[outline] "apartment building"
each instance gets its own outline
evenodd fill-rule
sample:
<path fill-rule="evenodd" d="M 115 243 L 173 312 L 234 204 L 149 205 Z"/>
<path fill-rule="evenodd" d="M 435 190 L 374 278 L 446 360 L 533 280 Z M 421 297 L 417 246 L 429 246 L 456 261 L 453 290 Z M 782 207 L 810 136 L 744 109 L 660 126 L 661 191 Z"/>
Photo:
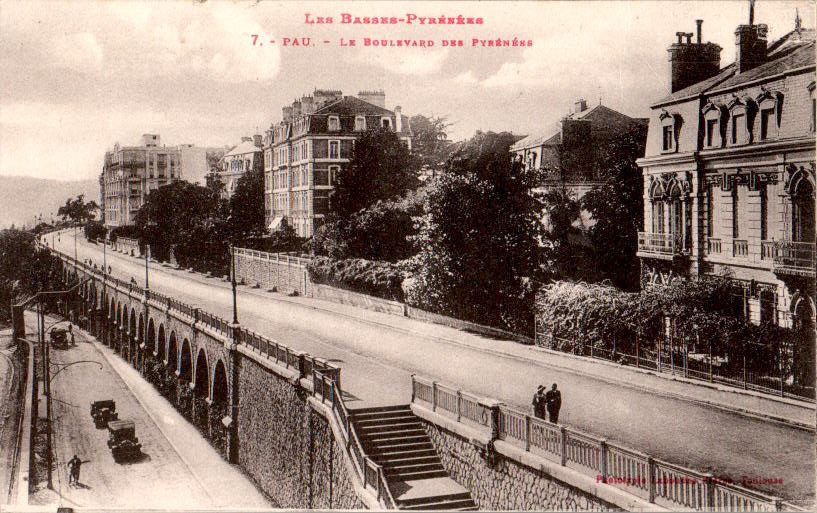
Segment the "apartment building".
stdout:
<path fill-rule="evenodd" d="M 225 153 L 221 160 L 218 175 L 221 180 L 225 185 L 224 195 L 228 198 L 232 196 L 239 178 L 248 172 L 253 170 L 262 171 L 264 168 L 264 160 L 261 135 L 255 135 L 251 137 L 242 137 L 241 143 Z"/>

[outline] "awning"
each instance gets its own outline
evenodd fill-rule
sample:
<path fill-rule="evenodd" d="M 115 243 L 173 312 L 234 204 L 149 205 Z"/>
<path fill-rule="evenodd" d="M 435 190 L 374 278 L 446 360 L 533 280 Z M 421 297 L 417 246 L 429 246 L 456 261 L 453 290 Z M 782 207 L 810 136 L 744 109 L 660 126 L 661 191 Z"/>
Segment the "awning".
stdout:
<path fill-rule="evenodd" d="M 280 226 L 283 219 L 283 217 L 281 216 L 276 216 L 272 221 L 269 226 L 269 229 L 275 231 L 273 230 L 277 230 Z"/>

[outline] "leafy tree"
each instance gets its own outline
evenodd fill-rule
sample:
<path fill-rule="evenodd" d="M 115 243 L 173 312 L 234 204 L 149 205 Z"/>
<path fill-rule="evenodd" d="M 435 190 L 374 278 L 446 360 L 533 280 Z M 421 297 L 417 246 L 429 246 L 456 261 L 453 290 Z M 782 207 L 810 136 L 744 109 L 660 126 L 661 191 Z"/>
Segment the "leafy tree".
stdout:
<path fill-rule="evenodd" d="M 230 200 L 229 206 L 230 210 L 230 220 L 229 228 L 235 239 L 261 236 L 266 233 L 265 218 L 265 189 L 263 169 L 254 169 L 248 171 L 239 178 Z"/>
<path fill-rule="evenodd" d="M 623 134 L 598 149 L 599 155 L 596 162 L 604 166 L 603 175 L 609 177 L 604 185 L 588 192 L 583 199 L 583 207 L 595 219 L 595 224 L 589 228 L 588 235 L 594 247 L 594 259 L 604 278 L 610 279 L 615 285 L 628 290 L 635 290 L 639 287 L 640 270 L 639 261 L 636 256 L 637 246 L 637 233 L 641 227 L 643 216 L 643 184 L 641 172 L 635 160 L 643 155 L 646 130 L 638 129 Z"/>
<path fill-rule="evenodd" d="M 588 274 L 592 274 L 592 265 L 588 265 L 590 260 L 587 247 L 582 244 L 582 232 L 576 225 L 581 213 L 581 206 L 580 202 L 571 197 L 566 187 L 555 186 L 548 189 L 543 196 L 543 200 L 546 223 L 543 242 L 545 259 L 550 277 L 577 279 L 589 280 Z"/>
<path fill-rule="evenodd" d="M 65 205 L 58 208 L 58 214 L 64 221 L 70 219 L 72 222 L 82 224 L 89 220 L 94 218 L 99 208 L 98 204 L 94 201 L 86 202 L 82 193 L 74 199 L 67 199 Z"/>
<path fill-rule="evenodd" d="M 61 290 L 60 260 L 45 250 L 38 250 L 35 245 L 35 234 L 14 229 L 0 230 L 0 324 L 7 322 L 10 318 L 12 304 L 41 290 Z"/>
<path fill-rule="evenodd" d="M 85 225 L 84 230 L 85 236 L 88 240 L 97 239 L 104 239 L 107 233 L 107 230 L 102 222 L 98 221 L 90 220 Z"/>
<path fill-rule="evenodd" d="M 412 154 L 418 159 L 420 168 L 434 172 L 441 168 L 445 159 L 445 151 L 449 144 L 447 130 L 451 125 L 444 116 L 440 117 L 435 116 L 427 117 L 420 114 L 410 117 L 410 124 L 412 131 Z"/>
<path fill-rule="evenodd" d="M 400 197 L 410 190 L 416 188 L 419 183 L 415 164 L 412 160 L 408 148 L 392 130 L 377 128 L 366 132 L 356 141 L 350 161 L 339 173 L 330 205 L 331 212 L 343 219 L 347 220 L 356 212 L 380 200 L 386 201 Z"/>
<path fill-rule="evenodd" d="M 524 170 L 520 163 L 512 159 L 509 148 L 514 141 L 512 134 L 477 133 L 471 140 L 450 157 L 443 172 L 430 186 L 417 240 L 419 254 L 410 262 L 414 275 L 403 283 L 409 303 L 461 318 L 523 332 L 532 331 L 534 306 L 532 280 L 541 278 L 541 253 L 539 243 L 543 235 L 541 222 L 542 200 L 534 190 L 537 178 Z"/>

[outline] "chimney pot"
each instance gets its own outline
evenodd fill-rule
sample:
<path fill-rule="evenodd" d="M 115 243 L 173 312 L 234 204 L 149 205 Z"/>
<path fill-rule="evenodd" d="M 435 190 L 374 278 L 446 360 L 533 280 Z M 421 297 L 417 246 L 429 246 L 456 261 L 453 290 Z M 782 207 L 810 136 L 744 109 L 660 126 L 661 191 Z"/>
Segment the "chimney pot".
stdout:
<path fill-rule="evenodd" d="M 687 39 L 686 43 L 689 44 L 691 44 L 691 39 L 693 35 L 692 33 L 685 33 L 684 35 Z"/>
<path fill-rule="evenodd" d="M 587 110 L 587 103 L 585 99 L 581 98 L 574 103 L 574 112 L 576 113 L 580 113 L 586 110 Z"/>
<path fill-rule="evenodd" d="M 683 43 L 682 39 L 685 34 L 684 32 L 680 31 L 675 33 L 678 39 L 677 42 L 679 44 L 683 44 Z"/>

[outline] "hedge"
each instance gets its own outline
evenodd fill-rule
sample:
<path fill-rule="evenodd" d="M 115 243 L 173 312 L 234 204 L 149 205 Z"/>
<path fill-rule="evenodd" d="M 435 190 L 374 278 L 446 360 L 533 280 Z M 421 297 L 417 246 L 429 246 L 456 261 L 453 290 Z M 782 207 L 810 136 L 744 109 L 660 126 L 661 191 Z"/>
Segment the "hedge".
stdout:
<path fill-rule="evenodd" d="M 396 301 L 403 302 L 404 298 L 401 286 L 404 277 L 404 273 L 400 264 L 362 259 L 350 259 L 338 260 L 323 256 L 315 256 L 308 265 L 309 278 L 315 283 L 324 284 L 360 293 Z"/>

